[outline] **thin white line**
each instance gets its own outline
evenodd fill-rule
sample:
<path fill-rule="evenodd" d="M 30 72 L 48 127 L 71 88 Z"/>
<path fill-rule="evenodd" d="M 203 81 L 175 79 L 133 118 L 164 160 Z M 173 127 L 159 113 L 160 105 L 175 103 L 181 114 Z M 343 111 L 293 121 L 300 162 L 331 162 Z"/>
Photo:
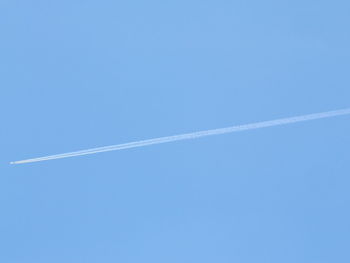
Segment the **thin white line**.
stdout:
<path fill-rule="evenodd" d="M 343 109 L 339 110 L 326 112 L 306 115 L 288 118 L 259 122 L 243 125 L 234 126 L 225 128 L 209 130 L 171 136 L 139 141 L 128 143 L 108 146 L 89 149 L 85 150 L 66 153 L 24 160 L 19 161 L 11 162 L 11 164 L 19 164 L 36 162 L 57 159 L 65 158 L 84 155 L 93 154 L 103 152 L 120 150 L 140 147 L 177 141 L 186 140 L 209 136 L 223 134 L 231 133 L 241 131 L 257 129 L 275 126 L 284 125 L 300 122 L 313 120 L 333 117 L 343 115 L 350 115 L 350 109 Z"/>

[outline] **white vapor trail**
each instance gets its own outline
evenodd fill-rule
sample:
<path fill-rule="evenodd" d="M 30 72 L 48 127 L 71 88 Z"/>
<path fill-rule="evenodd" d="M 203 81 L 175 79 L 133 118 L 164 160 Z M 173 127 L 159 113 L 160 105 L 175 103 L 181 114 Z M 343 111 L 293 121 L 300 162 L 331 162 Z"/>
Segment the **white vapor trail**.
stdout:
<path fill-rule="evenodd" d="M 178 135 L 145 140 L 122 144 L 108 146 L 89 149 L 85 150 L 66 153 L 24 160 L 19 161 L 11 162 L 11 164 L 19 164 L 28 163 L 51 160 L 98 153 L 103 152 L 120 150 L 140 147 L 177 141 L 193 139 L 207 136 L 224 134 L 236 132 L 241 131 L 250 130 L 283 125 L 313 120 L 326 118 L 350 114 L 350 108 L 339 110 L 312 114 L 300 116 L 260 122 L 217 129 L 196 132 Z"/>

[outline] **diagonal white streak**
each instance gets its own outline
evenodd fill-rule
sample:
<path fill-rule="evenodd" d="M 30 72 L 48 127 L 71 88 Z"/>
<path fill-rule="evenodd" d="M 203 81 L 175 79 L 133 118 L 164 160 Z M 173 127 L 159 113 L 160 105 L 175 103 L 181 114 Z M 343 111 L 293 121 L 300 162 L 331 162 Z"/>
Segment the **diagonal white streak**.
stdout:
<path fill-rule="evenodd" d="M 65 158 L 84 155 L 93 154 L 103 152 L 120 150 L 140 147 L 177 141 L 186 140 L 209 136 L 216 135 L 231 133 L 241 131 L 250 130 L 283 125 L 313 120 L 326 118 L 350 114 L 350 109 L 344 109 L 340 110 L 326 112 L 300 116 L 260 122 L 217 129 L 201 131 L 197 132 L 178 135 L 138 141 L 129 143 L 108 146 L 95 148 L 79 151 L 72 152 L 61 154 L 47 156 L 19 161 L 11 162 L 11 164 L 19 164 L 36 162 L 57 159 Z"/>

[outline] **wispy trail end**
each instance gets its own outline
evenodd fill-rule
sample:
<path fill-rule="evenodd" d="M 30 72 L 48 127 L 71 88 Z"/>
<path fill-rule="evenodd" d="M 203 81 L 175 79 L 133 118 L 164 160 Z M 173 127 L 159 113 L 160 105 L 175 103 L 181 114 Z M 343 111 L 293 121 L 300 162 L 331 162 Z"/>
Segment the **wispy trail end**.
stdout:
<path fill-rule="evenodd" d="M 318 113 L 300 116 L 260 122 L 217 129 L 196 132 L 152 139 L 139 141 L 128 143 L 95 148 L 85 150 L 66 153 L 24 160 L 19 161 L 11 162 L 11 164 L 20 164 L 44 161 L 78 156 L 98 153 L 103 152 L 120 150 L 141 147 L 152 145 L 192 139 L 209 136 L 216 135 L 231 133 L 241 131 L 257 129 L 290 124 L 294 123 L 327 118 L 350 114 L 350 107 L 349 109 L 345 109 L 333 111 Z"/>

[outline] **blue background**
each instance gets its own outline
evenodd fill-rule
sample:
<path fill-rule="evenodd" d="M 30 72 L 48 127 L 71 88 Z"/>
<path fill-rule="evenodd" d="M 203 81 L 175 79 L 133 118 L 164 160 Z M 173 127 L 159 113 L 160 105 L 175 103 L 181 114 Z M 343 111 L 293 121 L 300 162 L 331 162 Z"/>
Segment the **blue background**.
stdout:
<path fill-rule="evenodd" d="M 149 147 L 25 165 L 8 165 L 12 161 L 156 137 L 344 108 L 349 107 L 350 88 L 350 2 L 345 0 L 243 1 L 214 0 L 166 1 L 40 1 L 0 0 L 0 114 L 1 118 L 0 217 L 0 262 L 19 262 L 318 262 L 350 262 L 349 160 L 350 124 L 348 116 Z"/>

